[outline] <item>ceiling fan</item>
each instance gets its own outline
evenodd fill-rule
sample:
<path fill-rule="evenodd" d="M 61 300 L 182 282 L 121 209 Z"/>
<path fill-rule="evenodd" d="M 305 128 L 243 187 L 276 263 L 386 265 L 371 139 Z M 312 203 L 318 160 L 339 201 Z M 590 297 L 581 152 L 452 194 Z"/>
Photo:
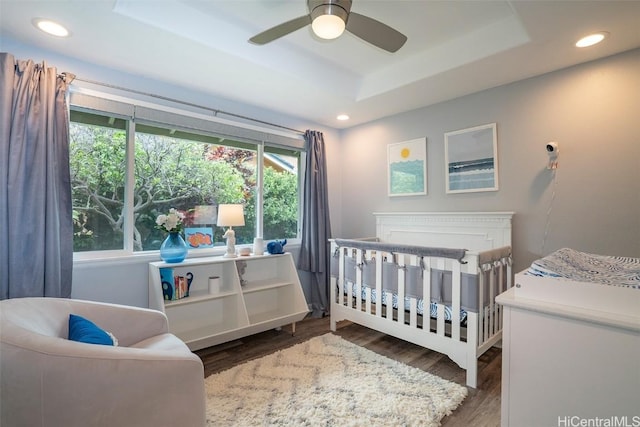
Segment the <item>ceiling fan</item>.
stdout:
<path fill-rule="evenodd" d="M 390 27 L 374 19 L 351 11 L 352 0 L 307 0 L 309 14 L 288 21 L 267 30 L 249 39 L 251 43 L 262 45 L 270 42 L 311 24 L 314 32 L 319 38 L 332 39 L 339 37 L 345 29 L 365 41 L 389 52 L 395 52 L 403 46 L 407 39 L 405 35 Z"/>

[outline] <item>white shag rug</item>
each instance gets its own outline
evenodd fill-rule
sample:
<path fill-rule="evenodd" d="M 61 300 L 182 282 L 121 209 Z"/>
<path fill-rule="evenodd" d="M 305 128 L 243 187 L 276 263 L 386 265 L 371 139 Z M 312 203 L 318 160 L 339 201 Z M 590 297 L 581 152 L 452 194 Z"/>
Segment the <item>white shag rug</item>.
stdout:
<path fill-rule="evenodd" d="M 466 388 L 418 369 L 384 357 L 329 333 L 258 359 L 244 363 L 226 371 L 208 377 L 205 381 L 207 397 L 207 425 L 212 426 L 413 426 L 439 426 L 441 419 L 459 406 L 467 395 Z"/>

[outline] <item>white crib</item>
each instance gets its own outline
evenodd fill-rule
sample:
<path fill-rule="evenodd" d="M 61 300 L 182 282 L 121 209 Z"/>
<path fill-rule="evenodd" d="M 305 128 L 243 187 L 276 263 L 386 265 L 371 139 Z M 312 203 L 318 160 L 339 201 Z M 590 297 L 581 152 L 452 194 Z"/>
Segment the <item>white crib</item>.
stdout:
<path fill-rule="evenodd" d="M 495 297 L 512 286 L 511 251 L 511 212 L 471 213 L 376 213 L 377 232 L 375 238 L 350 240 L 334 238 L 331 243 L 333 258 L 331 284 L 331 330 L 335 332 L 337 321 L 348 320 L 405 340 L 447 355 L 457 364 L 467 371 L 466 380 L 468 386 L 476 388 L 477 382 L 477 358 L 502 338 L 502 308 L 495 303 Z"/>

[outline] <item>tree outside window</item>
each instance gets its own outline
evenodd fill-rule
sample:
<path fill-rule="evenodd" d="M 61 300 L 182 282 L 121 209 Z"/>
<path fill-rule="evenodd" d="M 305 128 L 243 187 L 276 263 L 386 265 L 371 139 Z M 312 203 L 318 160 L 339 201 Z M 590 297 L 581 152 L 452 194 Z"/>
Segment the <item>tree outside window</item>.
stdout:
<path fill-rule="evenodd" d="M 208 227 L 214 232 L 211 244 L 224 245 L 223 232 L 215 226 L 215 218 L 204 219 L 193 213 L 210 206 L 215 213 L 218 203 L 245 203 L 245 226 L 235 228 L 237 244 L 251 243 L 256 234 L 256 182 L 258 159 L 258 150 L 255 144 L 141 124 L 136 124 L 134 149 L 134 163 L 133 205 L 128 207 L 125 195 L 126 182 L 127 120 L 72 110 L 70 129 L 70 160 L 72 177 L 74 225 L 74 251 L 122 250 L 125 246 L 124 232 L 128 208 L 133 210 L 133 251 L 158 250 L 165 234 L 154 226 L 157 216 L 173 207 L 186 213 L 187 226 Z M 297 237 L 298 209 L 298 157 L 294 151 L 287 156 L 266 151 L 264 157 L 279 160 L 270 162 L 263 159 L 263 223 L 265 239 Z"/>

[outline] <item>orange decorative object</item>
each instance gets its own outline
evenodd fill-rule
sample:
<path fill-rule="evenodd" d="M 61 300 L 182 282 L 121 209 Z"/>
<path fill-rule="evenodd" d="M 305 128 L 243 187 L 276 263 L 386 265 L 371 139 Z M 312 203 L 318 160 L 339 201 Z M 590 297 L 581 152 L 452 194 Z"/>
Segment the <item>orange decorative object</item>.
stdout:
<path fill-rule="evenodd" d="M 191 247 L 196 248 L 200 247 L 201 245 L 210 246 L 212 245 L 212 237 L 210 234 L 206 234 L 201 232 L 196 232 L 188 236 L 188 242 Z"/>

